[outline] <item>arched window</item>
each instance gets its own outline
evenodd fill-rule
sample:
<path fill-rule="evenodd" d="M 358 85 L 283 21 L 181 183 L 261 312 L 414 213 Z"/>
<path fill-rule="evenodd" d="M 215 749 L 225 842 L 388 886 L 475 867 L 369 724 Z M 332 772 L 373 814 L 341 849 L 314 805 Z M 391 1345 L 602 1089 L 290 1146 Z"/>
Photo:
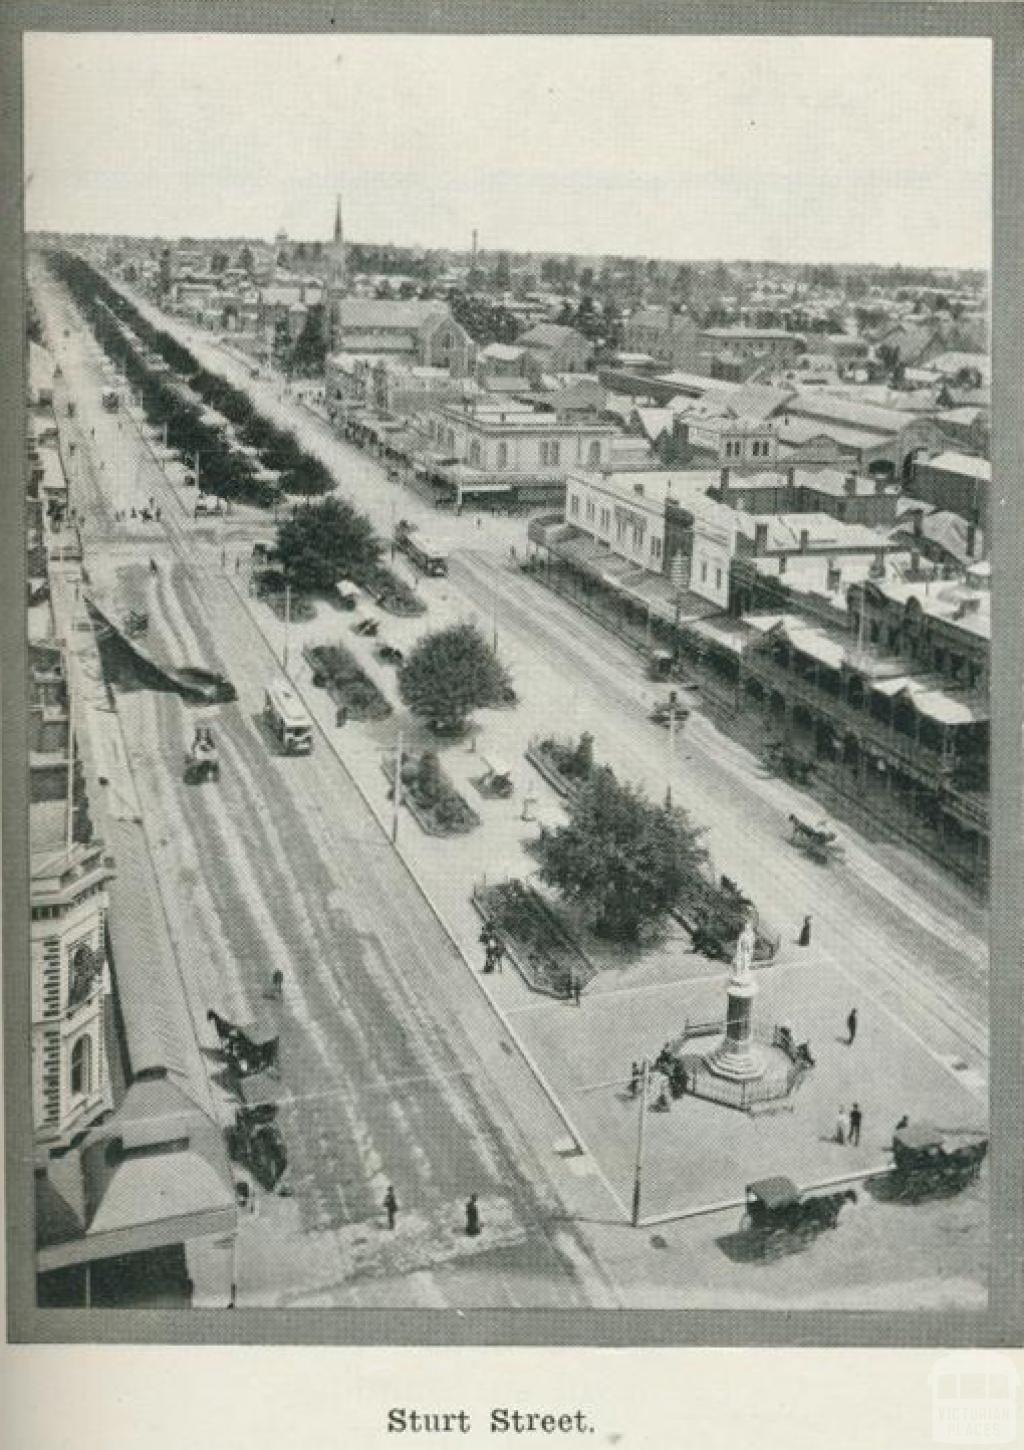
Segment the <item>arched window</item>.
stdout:
<path fill-rule="evenodd" d="M 590 442 L 589 449 L 589 463 L 593 468 L 600 464 L 600 445 L 599 441 L 595 440 Z"/>
<path fill-rule="evenodd" d="M 91 1042 L 89 1036 L 82 1036 L 75 1042 L 71 1055 L 71 1076 L 70 1089 L 73 1096 L 87 1095 L 91 1090 Z"/>

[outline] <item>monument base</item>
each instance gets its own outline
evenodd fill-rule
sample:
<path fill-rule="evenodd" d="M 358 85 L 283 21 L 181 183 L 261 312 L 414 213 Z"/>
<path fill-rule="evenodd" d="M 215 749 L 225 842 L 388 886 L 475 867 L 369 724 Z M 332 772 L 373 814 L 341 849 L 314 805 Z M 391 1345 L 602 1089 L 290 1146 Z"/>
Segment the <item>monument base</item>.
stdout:
<path fill-rule="evenodd" d="M 768 1067 L 768 1053 L 762 1045 L 751 1040 L 741 1043 L 727 1038 L 712 1052 L 703 1058 L 707 1070 L 717 1076 L 734 1081 L 750 1081 L 763 1077 Z"/>

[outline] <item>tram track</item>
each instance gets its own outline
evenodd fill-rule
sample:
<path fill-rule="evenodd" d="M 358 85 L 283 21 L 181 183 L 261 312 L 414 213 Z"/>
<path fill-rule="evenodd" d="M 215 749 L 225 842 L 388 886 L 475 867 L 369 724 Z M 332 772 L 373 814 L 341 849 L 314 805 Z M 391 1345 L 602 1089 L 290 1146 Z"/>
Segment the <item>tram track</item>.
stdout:
<path fill-rule="evenodd" d="M 652 752 L 636 743 L 650 732 L 665 734 L 646 720 L 646 707 L 638 697 L 636 656 L 626 644 L 600 636 L 600 627 L 552 595 L 548 609 L 538 610 L 535 600 L 536 583 L 502 569 L 495 581 L 493 564 L 466 553 L 452 559 L 450 577 L 477 609 L 491 608 L 496 590 L 503 633 L 539 655 L 570 681 L 574 696 L 583 703 L 589 697 L 603 740 L 610 740 L 612 749 L 598 750 L 600 757 L 642 778 L 651 779 Z M 719 736 L 705 741 L 705 729 L 686 726 L 679 749 L 692 755 L 693 771 L 674 773 L 673 787 L 682 802 L 696 794 L 695 822 L 713 825 L 714 858 L 746 883 L 764 874 L 754 870 L 744 836 L 722 830 L 704 804 L 711 797 L 741 799 L 747 837 L 774 818 L 777 808 L 730 761 L 740 748 L 727 741 L 726 765 L 712 753 Z M 848 864 L 837 869 L 857 894 L 841 912 L 851 945 L 866 938 L 865 928 L 883 918 L 893 919 L 904 939 L 915 931 L 921 942 L 967 976 L 978 971 L 978 962 L 950 949 L 947 923 L 925 903 L 896 903 L 864 845 L 858 842 Z M 941 980 L 922 970 L 906 947 L 899 954 L 899 965 L 888 963 L 884 943 L 870 955 L 871 975 L 899 1000 L 906 1000 L 932 1023 L 950 1032 L 983 1064 L 989 1063 L 987 1027 Z M 765 899 L 806 900 L 814 909 L 825 885 L 831 895 L 838 894 L 840 882 L 812 879 L 796 860 L 787 861 L 782 833 L 783 812 L 778 812 L 777 859 L 771 858 L 776 890 Z M 702 777 L 700 791 L 693 790 L 696 775 Z M 582 703 L 576 721 L 586 723 Z M 744 867 L 733 865 L 734 855 Z"/>

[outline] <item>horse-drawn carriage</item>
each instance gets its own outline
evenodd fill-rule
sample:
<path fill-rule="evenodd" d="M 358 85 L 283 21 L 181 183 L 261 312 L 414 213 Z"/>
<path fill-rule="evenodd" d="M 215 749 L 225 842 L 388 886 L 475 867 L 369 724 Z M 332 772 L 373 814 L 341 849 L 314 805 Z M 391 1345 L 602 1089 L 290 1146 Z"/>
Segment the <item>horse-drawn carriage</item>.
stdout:
<path fill-rule="evenodd" d="M 274 1028 L 260 1025 L 250 1025 L 244 1028 L 223 1017 L 211 1008 L 207 1013 L 207 1020 L 211 1022 L 216 1030 L 222 1051 L 229 1067 L 240 1079 L 265 1071 L 277 1075 L 279 1070 L 279 1036 Z"/>
<path fill-rule="evenodd" d="M 840 1213 L 845 1203 L 857 1203 L 856 1191 L 850 1189 L 828 1194 L 803 1196 L 791 1179 L 779 1176 L 752 1182 L 746 1189 L 746 1206 L 740 1226 L 741 1231 L 751 1236 L 755 1243 L 760 1257 L 770 1259 L 805 1248 L 823 1231 L 837 1228 Z"/>
<path fill-rule="evenodd" d="M 276 1121 L 278 1109 L 273 1101 L 242 1105 L 236 1111 L 234 1124 L 228 1129 L 228 1149 L 230 1157 L 250 1170 L 260 1186 L 269 1192 L 277 1185 L 287 1166 L 287 1154 L 283 1137 Z"/>
<path fill-rule="evenodd" d="M 944 1129 L 928 1124 L 908 1125 L 895 1130 L 892 1146 L 894 1165 L 891 1183 L 897 1197 L 913 1201 L 933 1195 L 957 1191 L 977 1180 L 988 1148 L 988 1139 L 982 1131 L 970 1129 Z"/>
<path fill-rule="evenodd" d="M 663 649 L 653 649 L 648 656 L 646 669 L 648 678 L 654 680 L 666 680 L 670 677 L 674 662 L 674 656 L 671 651 Z"/>
<path fill-rule="evenodd" d="M 185 782 L 191 784 L 197 784 L 209 779 L 217 780 L 219 776 L 219 754 L 210 728 L 200 726 L 196 730 L 192 743 L 186 755 L 185 770 Z"/>
<path fill-rule="evenodd" d="M 690 714 L 690 710 L 681 704 L 676 691 L 672 690 L 666 699 L 655 704 L 647 717 L 654 723 L 667 726 L 674 720 L 677 726 L 685 722 Z"/>
<path fill-rule="evenodd" d="M 827 822 L 821 821 L 816 825 L 810 825 L 792 812 L 789 816 L 791 842 L 809 857 L 822 864 L 843 860 L 845 855 L 844 847 L 839 843 L 836 832 L 828 828 Z"/>
<path fill-rule="evenodd" d="M 132 609 L 125 617 L 123 623 L 123 633 L 130 638 L 147 632 L 149 620 L 148 612 Z"/>

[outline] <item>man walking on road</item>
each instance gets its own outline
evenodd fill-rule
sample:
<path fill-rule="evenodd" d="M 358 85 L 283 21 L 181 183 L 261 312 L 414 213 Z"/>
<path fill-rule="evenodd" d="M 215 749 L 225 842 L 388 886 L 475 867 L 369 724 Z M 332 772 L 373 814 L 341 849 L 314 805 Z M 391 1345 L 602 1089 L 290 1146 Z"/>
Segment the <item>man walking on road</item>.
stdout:
<path fill-rule="evenodd" d="M 387 1215 L 387 1225 L 389 1230 L 395 1230 L 398 1204 L 393 1186 L 389 1185 L 383 1201 L 383 1205 Z"/>
<path fill-rule="evenodd" d="M 835 1128 L 835 1141 L 842 1146 L 846 1143 L 849 1130 L 849 1119 L 845 1107 L 841 1106 L 838 1112 Z"/>
<path fill-rule="evenodd" d="M 856 1007 L 852 1007 L 847 1018 L 847 1045 L 852 1046 L 856 1036 L 858 1024 L 858 1016 Z"/>
<path fill-rule="evenodd" d="M 848 1140 L 851 1146 L 859 1146 L 862 1120 L 862 1112 L 857 1102 L 853 1102 L 849 1117 L 849 1130 Z"/>
<path fill-rule="evenodd" d="M 798 944 L 802 947 L 809 945 L 811 937 L 811 923 L 812 919 L 810 915 L 805 915 L 798 939 Z"/>
<path fill-rule="evenodd" d="M 479 1235 L 481 1228 L 477 1194 L 473 1192 L 465 1206 L 466 1220 L 466 1234 L 471 1237 Z"/>

